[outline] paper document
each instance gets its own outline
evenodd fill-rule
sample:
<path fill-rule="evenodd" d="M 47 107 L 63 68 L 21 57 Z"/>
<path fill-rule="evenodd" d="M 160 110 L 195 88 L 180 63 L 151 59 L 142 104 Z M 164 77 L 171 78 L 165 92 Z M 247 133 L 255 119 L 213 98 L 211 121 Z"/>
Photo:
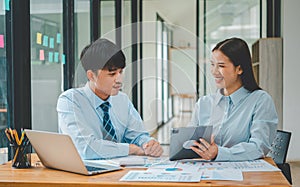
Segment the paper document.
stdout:
<path fill-rule="evenodd" d="M 166 162 L 170 162 L 168 157 L 157 157 L 143 156 L 139 156 L 131 155 L 129 156 L 112 159 L 110 160 L 112 161 L 119 164 L 120 166 L 131 167 L 147 168 L 153 165 L 157 165 L 162 164 Z"/>
<path fill-rule="evenodd" d="M 243 179 L 243 175 L 241 170 L 239 169 L 222 168 L 221 169 L 220 164 L 215 165 L 212 161 L 210 164 L 209 162 L 207 166 L 205 165 L 201 162 L 178 161 L 174 161 L 167 164 L 161 165 L 156 165 L 149 167 L 147 171 L 152 172 L 177 172 L 179 171 L 188 173 L 190 172 L 195 173 L 199 172 L 203 172 L 202 178 L 200 179 L 205 180 L 229 180 L 242 181 Z M 202 169 L 205 168 L 207 169 Z"/>
<path fill-rule="evenodd" d="M 211 168 L 222 169 L 238 169 L 242 171 L 242 172 L 259 171 L 280 171 L 278 168 L 261 159 L 257 160 L 251 161 L 231 162 L 201 162 L 201 169 L 207 169 Z"/>
<path fill-rule="evenodd" d="M 141 181 L 154 182 L 198 182 L 201 180 L 202 172 L 195 172 L 191 173 L 183 172 L 171 172 L 157 171 L 153 172 L 149 171 L 143 171 L 139 170 L 135 171 L 136 170 L 131 170 L 124 176 L 119 180 L 122 181 L 138 181 L 143 182 Z"/>
<path fill-rule="evenodd" d="M 270 164 L 264 160 L 260 159 L 258 160 L 251 161 L 239 162 L 231 162 L 231 167 L 235 169 L 239 169 L 243 171 L 243 172 L 260 171 L 280 171 L 280 169 Z"/>
<path fill-rule="evenodd" d="M 203 174 L 201 180 L 227 180 L 242 181 L 243 179 L 243 175 L 241 170 L 237 169 L 207 169 L 203 171 Z"/>
<path fill-rule="evenodd" d="M 170 171 L 174 171 L 191 172 L 198 172 L 200 171 L 200 167 L 201 163 L 197 162 L 193 162 L 179 161 L 170 161 L 170 162 L 162 164 L 158 164 L 150 166 L 147 171 L 166 171 L 166 172 Z"/>

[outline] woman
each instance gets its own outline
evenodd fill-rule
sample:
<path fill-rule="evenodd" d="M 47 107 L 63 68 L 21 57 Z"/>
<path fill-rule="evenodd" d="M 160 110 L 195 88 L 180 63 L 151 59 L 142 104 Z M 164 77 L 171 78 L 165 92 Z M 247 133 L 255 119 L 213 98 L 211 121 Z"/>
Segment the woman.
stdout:
<path fill-rule="evenodd" d="M 190 148 L 205 160 L 228 161 L 233 161 L 252 160 L 264 157 L 268 152 L 276 132 L 278 119 L 275 107 L 271 96 L 260 88 L 255 81 L 252 68 L 250 52 L 246 42 L 238 38 L 230 38 L 219 43 L 212 49 L 211 71 L 218 89 L 217 93 L 201 97 L 196 104 L 191 121 L 191 125 L 197 126 L 202 126 L 213 125 L 213 133 L 211 141 L 200 138 L 200 143 L 195 141 L 195 145 Z"/>

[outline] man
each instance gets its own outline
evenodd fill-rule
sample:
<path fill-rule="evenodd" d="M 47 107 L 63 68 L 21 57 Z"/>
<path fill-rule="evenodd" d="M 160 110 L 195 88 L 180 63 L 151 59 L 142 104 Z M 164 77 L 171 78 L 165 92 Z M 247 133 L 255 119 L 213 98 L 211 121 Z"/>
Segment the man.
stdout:
<path fill-rule="evenodd" d="M 70 89 L 61 94 L 58 100 L 57 107 L 59 126 L 59 132 L 69 134 L 72 138 L 81 156 L 85 159 L 111 158 L 115 157 L 131 155 L 136 155 L 161 156 L 163 149 L 157 141 L 150 137 L 148 132 L 144 129 L 142 119 L 130 101 L 126 94 L 120 91 L 122 84 L 122 74 L 125 67 L 125 57 L 122 51 L 114 44 L 106 39 L 99 39 L 92 44 L 85 47 L 82 52 L 80 57 L 82 65 L 85 70 L 88 81 L 83 88 Z"/>

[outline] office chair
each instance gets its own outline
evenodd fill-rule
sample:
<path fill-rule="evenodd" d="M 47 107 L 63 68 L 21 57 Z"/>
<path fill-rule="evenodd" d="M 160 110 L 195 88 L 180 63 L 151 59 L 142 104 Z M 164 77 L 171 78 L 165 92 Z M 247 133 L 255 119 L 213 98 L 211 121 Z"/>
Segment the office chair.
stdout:
<path fill-rule="evenodd" d="M 286 158 L 289 146 L 289 144 L 291 136 L 291 132 L 284 131 L 280 130 L 277 130 L 276 135 L 272 144 L 270 152 L 267 155 L 267 156 L 272 157 L 277 166 L 278 166 L 284 175 L 290 183 L 291 185 L 292 183 L 292 179 L 291 174 L 290 167 L 289 163 L 286 163 Z"/>

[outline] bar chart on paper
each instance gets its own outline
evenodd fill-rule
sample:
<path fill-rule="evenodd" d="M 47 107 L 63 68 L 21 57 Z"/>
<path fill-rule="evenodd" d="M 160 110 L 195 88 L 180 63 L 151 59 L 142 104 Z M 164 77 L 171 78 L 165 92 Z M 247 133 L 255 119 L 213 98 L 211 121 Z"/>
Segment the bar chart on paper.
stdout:
<path fill-rule="evenodd" d="M 130 171 L 124 176 L 119 180 L 122 181 L 138 181 L 157 182 L 199 182 L 201 179 L 202 173 L 198 172 L 194 173 L 190 173 L 178 171 L 167 172 L 163 171 L 158 171 L 154 172 L 150 171 L 133 170 L 131 171 Z"/>

